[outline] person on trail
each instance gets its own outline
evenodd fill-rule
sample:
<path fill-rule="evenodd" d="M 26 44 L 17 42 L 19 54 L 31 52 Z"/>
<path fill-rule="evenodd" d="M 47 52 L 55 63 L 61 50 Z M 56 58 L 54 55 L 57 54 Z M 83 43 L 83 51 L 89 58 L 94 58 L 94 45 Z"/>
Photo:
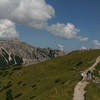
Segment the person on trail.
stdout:
<path fill-rule="evenodd" d="M 81 72 L 81 82 L 83 80 L 84 76 L 83 72 L 82 74 Z"/>
<path fill-rule="evenodd" d="M 87 74 L 87 80 L 91 80 L 91 71 L 89 71 L 85 74 Z"/>

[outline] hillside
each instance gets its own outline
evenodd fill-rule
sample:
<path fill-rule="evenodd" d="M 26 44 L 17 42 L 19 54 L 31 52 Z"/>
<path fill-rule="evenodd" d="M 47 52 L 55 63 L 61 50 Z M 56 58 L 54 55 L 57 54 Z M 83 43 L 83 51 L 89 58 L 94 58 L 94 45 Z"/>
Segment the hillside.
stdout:
<path fill-rule="evenodd" d="M 100 100 L 100 62 L 96 67 L 95 71 L 93 73 L 93 77 L 94 75 L 93 80 L 94 81 L 90 81 L 92 82 L 87 86 L 86 91 L 87 89 L 86 100 Z"/>
<path fill-rule="evenodd" d="M 0 100 L 72 100 L 72 98 L 74 90 L 75 85 L 80 81 L 80 72 L 84 70 L 91 66 L 95 61 L 98 56 L 100 56 L 100 50 L 87 50 L 83 51 L 74 51 L 70 53 L 65 56 L 54 58 L 51 59 L 28 67 L 17 66 L 4 69 L 1 69 L 0 72 Z M 86 99 L 88 100 L 92 100 L 93 99 Z M 98 91 L 100 92 L 99 89 Z M 87 97 L 89 98 L 89 96 Z M 97 100 L 99 100 L 98 98 Z M 9 98 L 11 99 L 8 99 Z"/>
<path fill-rule="evenodd" d="M 0 63 L 0 67 L 5 66 L 17 64 L 34 64 L 48 59 L 57 57 L 58 56 L 62 56 L 67 54 L 63 51 L 57 50 L 56 50 L 48 48 L 38 48 L 30 45 L 24 42 L 19 41 L 21 40 L 14 39 L 12 40 L 0 40 L 0 59 L 1 59 Z M 20 60 L 22 61 L 19 61 Z"/>

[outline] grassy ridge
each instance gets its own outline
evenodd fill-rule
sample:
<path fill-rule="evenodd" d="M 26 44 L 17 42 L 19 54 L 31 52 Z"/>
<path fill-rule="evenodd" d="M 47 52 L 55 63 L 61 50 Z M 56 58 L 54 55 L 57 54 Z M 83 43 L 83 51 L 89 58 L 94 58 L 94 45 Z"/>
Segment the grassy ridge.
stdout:
<path fill-rule="evenodd" d="M 20 65 L 17 69 L 17 67 L 14 68 L 12 67 L 8 69 L 0 71 L 0 100 L 6 100 L 7 96 L 10 90 L 10 95 L 12 95 L 13 99 L 14 100 L 72 100 L 73 92 L 75 86 L 80 79 L 80 71 L 84 70 L 89 67 L 94 63 L 96 58 L 100 55 L 100 50 L 89 50 L 87 51 L 76 51 L 72 52 L 67 55 L 62 57 L 58 57 L 54 59 L 49 60 L 35 65 L 32 65 L 28 67 L 20 67 Z"/>
<path fill-rule="evenodd" d="M 87 91 L 86 96 L 86 100 L 100 100 L 100 83 L 96 83 L 92 81 L 91 81 L 89 85 L 87 86 L 86 91 Z M 100 80 L 100 62 L 96 67 L 96 69 L 93 73 L 94 76 L 99 78 Z"/>

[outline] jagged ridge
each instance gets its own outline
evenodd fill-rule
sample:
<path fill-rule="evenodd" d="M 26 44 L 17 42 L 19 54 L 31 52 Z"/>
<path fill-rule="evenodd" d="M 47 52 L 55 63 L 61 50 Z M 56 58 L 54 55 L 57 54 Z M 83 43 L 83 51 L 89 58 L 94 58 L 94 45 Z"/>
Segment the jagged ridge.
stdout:
<path fill-rule="evenodd" d="M 34 47 L 18 40 L 1 40 L 0 43 L 0 49 L 1 47 L 0 54 L 2 56 L 0 56 L 2 60 L 1 61 L 1 65 L 4 64 L 4 65 L 15 64 L 22 64 L 20 63 L 27 64 L 32 64 L 40 62 L 48 59 L 57 57 L 58 56 L 62 56 L 66 54 L 64 51 L 55 50 L 48 48 L 40 48 Z M 17 60 L 19 61 L 16 61 Z"/>

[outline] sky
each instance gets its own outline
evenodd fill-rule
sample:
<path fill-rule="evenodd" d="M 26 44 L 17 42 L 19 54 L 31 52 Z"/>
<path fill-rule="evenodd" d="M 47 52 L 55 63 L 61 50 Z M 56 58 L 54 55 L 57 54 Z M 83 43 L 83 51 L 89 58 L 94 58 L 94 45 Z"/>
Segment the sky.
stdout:
<path fill-rule="evenodd" d="M 48 47 L 56 49 L 64 50 L 68 52 L 74 50 L 80 49 L 95 48 L 100 48 L 100 21 L 100 0 L 0 0 L 0 39 L 8 39 L 17 38 L 30 44 L 37 47 L 46 48 Z"/>

